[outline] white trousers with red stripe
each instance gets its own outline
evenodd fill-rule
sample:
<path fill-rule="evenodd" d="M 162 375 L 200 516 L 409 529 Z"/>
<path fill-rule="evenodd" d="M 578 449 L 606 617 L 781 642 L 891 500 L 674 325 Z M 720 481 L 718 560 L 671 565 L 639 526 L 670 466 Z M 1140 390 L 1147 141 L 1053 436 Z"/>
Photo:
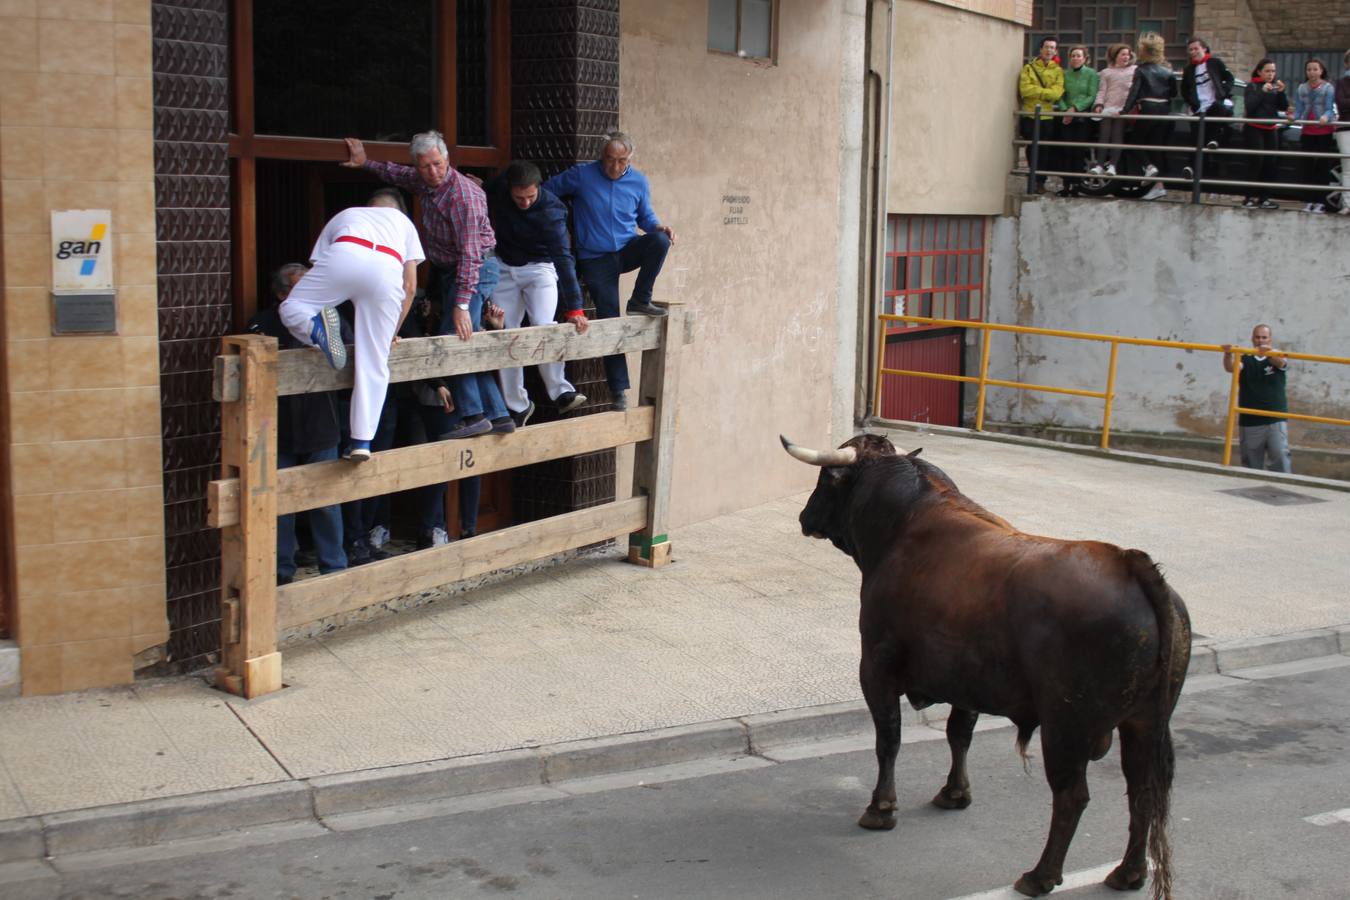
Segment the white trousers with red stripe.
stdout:
<path fill-rule="evenodd" d="M 314 315 L 351 298 L 355 307 L 355 336 L 354 385 L 350 413 L 350 437 L 368 441 L 374 437 L 389 380 L 388 356 L 396 331 L 404 297 L 402 264 L 387 254 L 346 242 L 333 244 L 305 275 L 296 283 L 278 310 L 280 318 L 292 335 L 305 344 L 314 346 L 311 336 Z"/>
<path fill-rule="evenodd" d="M 492 301 L 504 311 L 504 328 L 519 328 L 527 311 L 533 326 L 554 324 L 558 298 L 556 270 L 552 262 L 538 262 L 519 266 L 501 264 L 499 281 L 492 296 Z M 530 402 L 524 384 L 523 368 L 504 369 L 498 372 L 504 401 L 511 412 L 524 412 Z M 556 400 L 561 394 L 575 391 L 574 386 L 565 377 L 564 362 L 539 363 L 538 368 L 550 400 Z"/>

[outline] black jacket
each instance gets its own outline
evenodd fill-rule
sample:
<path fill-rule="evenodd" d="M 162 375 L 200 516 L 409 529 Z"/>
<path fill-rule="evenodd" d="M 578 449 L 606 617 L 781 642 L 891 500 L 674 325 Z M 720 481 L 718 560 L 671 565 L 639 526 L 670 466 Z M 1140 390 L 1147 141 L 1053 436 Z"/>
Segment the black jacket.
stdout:
<path fill-rule="evenodd" d="M 340 438 L 337 397 L 335 391 L 279 397 L 278 401 L 277 452 L 297 455 L 310 453 L 338 446 Z M 279 318 L 278 305 L 274 305 L 257 313 L 247 325 L 247 332 L 277 337 L 281 349 L 293 349 L 304 346 L 292 336 Z M 351 339 L 344 321 L 343 326 L 343 340 L 350 343 Z"/>
<path fill-rule="evenodd" d="M 483 186 L 487 195 L 490 220 L 497 241 L 496 252 L 501 261 L 510 266 L 520 266 L 536 262 L 553 262 L 558 275 L 560 305 L 569 312 L 582 308 L 582 299 L 567 227 L 567 208 L 560 199 L 540 185 L 537 200 L 527 209 L 521 210 L 512 199 L 504 176 L 498 176 Z"/>
<path fill-rule="evenodd" d="M 1137 66 L 1129 94 L 1122 111 L 1126 113 L 1134 112 L 1135 105 L 1142 101 L 1168 101 L 1178 93 L 1172 70 L 1157 63 L 1145 63 Z"/>
<path fill-rule="evenodd" d="M 1254 80 L 1248 83 L 1244 91 L 1245 110 L 1244 117 L 1254 119 L 1272 119 L 1283 123 L 1289 105 L 1285 91 L 1272 91 L 1268 92 L 1263 89 L 1264 83 Z M 1271 126 L 1257 125 L 1258 128 Z"/>
<path fill-rule="evenodd" d="M 1220 58 L 1210 56 L 1206 63 L 1206 69 L 1214 89 L 1215 103 L 1220 104 L 1231 97 L 1235 79 L 1233 75 Z M 1192 63 L 1186 66 L 1183 73 L 1180 90 L 1182 97 L 1193 112 L 1197 114 L 1201 111 L 1196 79 L 1196 65 Z"/>
<path fill-rule="evenodd" d="M 1350 123 L 1350 71 L 1338 79 L 1335 85 L 1335 101 L 1337 106 L 1339 122 Z"/>

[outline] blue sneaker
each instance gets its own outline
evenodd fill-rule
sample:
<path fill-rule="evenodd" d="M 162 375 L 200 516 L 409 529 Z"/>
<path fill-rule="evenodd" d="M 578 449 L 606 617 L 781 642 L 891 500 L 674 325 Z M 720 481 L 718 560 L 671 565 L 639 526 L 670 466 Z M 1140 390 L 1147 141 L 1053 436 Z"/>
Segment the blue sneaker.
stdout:
<path fill-rule="evenodd" d="M 343 458 L 356 462 L 363 462 L 370 459 L 372 454 L 371 447 L 371 442 L 368 440 L 351 439 L 350 443 L 343 453 Z"/>
<path fill-rule="evenodd" d="M 323 352 L 330 365 L 335 369 L 343 369 L 347 363 L 347 352 L 341 336 L 340 317 L 334 307 L 327 307 L 314 316 L 310 338 L 313 344 Z"/>

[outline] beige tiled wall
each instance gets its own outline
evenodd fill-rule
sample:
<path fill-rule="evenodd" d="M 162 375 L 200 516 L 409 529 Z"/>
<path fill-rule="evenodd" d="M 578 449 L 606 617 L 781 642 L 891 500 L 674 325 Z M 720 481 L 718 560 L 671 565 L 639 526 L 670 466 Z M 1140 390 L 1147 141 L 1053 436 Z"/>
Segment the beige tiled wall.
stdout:
<path fill-rule="evenodd" d="M 156 293 L 151 64 L 150 0 L 0 0 L 0 160 L 8 388 L 17 575 L 17 635 L 21 647 L 23 691 L 32 695 L 130 681 L 135 653 L 166 641 L 166 623 Z M 52 337 L 50 323 L 50 211 L 68 208 L 107 208 L 113 211 L 114 265 L 119 307 L 117 336 Z"/>

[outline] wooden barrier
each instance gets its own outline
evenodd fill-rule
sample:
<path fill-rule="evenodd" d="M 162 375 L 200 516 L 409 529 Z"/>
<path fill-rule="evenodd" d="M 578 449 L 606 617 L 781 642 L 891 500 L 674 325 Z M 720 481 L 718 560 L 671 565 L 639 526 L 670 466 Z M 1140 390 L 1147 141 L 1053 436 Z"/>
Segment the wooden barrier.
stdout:
<path fill-rule="evenodd" d="M 353 368 L 335 371 L 312 349 L 279 351 L 276 339 L 255 335 L 227 336 L 215 362 L 213 394 L 222 404 L 222 477 L 208 486 L 208 524 L 222 529 L 222 660 L 216 679 L 218 687 L 251 699 L 282 687 L 278 631 L 627 534 L 630 562 L 656 567 L 669 562 L 668 516 L 681 347 L 693 340 L 693 317 L 677 304 L 666 304 L 669 314 L 663 318 L 624 318 L 594 321 L 585 336 L 566 326 L 476 333 L 469 343 L 452 336 L 404 340 L 390 354 L 391 383 L 636 351 L 643 352 L 641 381 L 632 408 L 527 427 L 510 434 L 437 442 L 380 452 L 361 465 L 341 460 L 276 469 L 277 397 L 350 387 Z M 632 497 L 283 586 L 276 587 L 276 516 L 625 445 L 636 444 Z"/>

